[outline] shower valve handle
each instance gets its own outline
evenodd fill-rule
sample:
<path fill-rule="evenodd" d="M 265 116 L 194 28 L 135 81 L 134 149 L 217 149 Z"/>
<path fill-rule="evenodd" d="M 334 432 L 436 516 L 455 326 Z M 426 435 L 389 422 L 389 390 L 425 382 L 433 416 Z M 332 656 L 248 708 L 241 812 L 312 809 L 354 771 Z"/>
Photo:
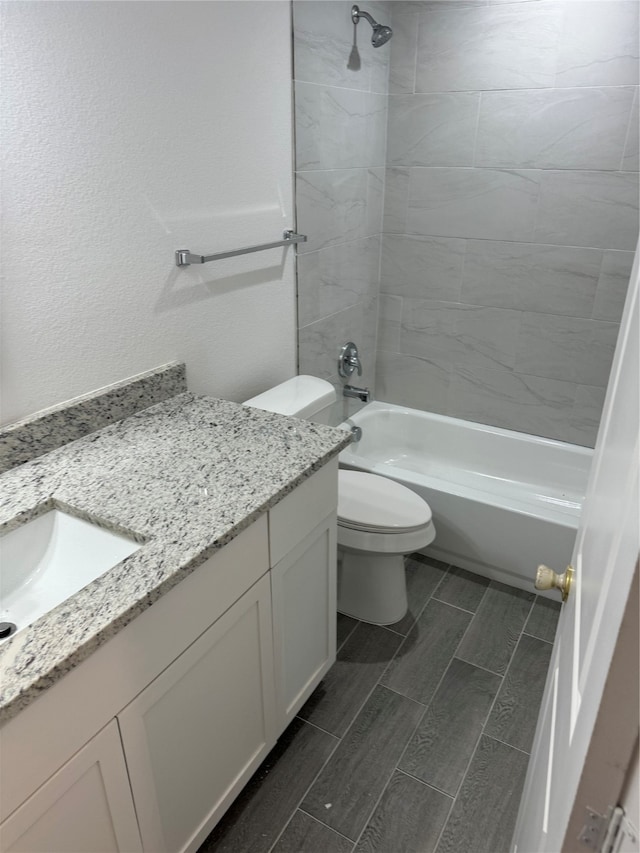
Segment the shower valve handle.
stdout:
<path fill-rule="evenodd" d="M 362 376 L 362 366 L 360 361 L 356 344 L 352 342 L 347 342 L 342 347 L 339 354 L 338 363 L 338 371 L 340 376 L 344 378 L 350 377 L 357 369 L 358 376 Z"/>

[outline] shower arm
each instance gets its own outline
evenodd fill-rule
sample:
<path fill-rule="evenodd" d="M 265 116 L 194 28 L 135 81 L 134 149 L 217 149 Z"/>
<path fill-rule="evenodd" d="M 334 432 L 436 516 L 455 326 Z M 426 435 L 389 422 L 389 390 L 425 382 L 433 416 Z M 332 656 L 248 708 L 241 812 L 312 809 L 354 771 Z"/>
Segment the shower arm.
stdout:
<path fill-rule="evenodd" d="M 377 26 L 377 23 L 367 11 L 361 10 L 356 6 L 352 7 L 351 15 L 353 23 L 357 25 L 361 17 L 364 17 L 370 24 L 373 27 Z"/>

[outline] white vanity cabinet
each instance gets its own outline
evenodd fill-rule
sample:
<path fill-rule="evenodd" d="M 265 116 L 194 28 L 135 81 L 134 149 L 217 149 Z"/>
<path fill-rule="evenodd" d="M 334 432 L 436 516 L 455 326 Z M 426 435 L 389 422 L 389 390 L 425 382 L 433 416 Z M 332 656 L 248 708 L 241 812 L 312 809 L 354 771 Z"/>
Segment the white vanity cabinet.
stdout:
<path fill-rule="evenodd" d="M 123 851 L 134 853 L 143 849 L 128 781 L 126 767 L 116 721 L 112 721 L 94 737 L 7 819 L 0 828 L 0 849 L 5 853 L 116 853 Z"/>
<path fill-rule="evenodd" d="M 0 729 L 0 849 L 8 851 L 146 851 L 154 853 L 196 850 L 275 743 L 281 733 L 335 660 L 337 458 L 320 469 L 225 547 L 219 551 Z M 61 836 L 60 846 L 50 826 L 73 825 L 77 818 L 77 835 Z"/>
<path fill-rule="evenodd" d="M 275 743 L 276 738 L 270 594 L 269 579 L 265 576 L 136 698 L 118 717 L 144 849 L 156 853 L 198 848 L 218 816 L 223 812 Z"/>

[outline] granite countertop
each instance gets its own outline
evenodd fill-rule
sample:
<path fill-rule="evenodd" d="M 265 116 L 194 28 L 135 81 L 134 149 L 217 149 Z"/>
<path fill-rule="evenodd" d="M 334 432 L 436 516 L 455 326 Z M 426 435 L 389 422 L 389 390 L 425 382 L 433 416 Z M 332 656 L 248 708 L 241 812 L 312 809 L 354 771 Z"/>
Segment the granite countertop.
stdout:
<path fill-rule="evenodd" d="M 145 543 L 136 552 L 25 629 L 0 644 L 0 723 L 7 721 L 110 638 L 346 446 L 351 438 L 344 431 L 274 414 L 222 400 L 184 393 L 42 456 L 0 476 L 0 534 L 8 531 L 55 506 Z"/>

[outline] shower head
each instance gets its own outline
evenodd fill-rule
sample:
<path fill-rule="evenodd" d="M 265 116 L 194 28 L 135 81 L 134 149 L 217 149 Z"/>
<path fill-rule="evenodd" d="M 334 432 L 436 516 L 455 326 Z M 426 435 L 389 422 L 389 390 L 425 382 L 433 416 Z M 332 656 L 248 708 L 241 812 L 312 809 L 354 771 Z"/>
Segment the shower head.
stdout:
<path fill-rule="evenodd" d="M 392 36 L 392 29 L 387 26 L 378 24 L 368 12 L 359 9 L 358 5 L 353 5 L 351 11 L 352 22 L 357 25 L 359 22 L 360 18 L 364 18 L 369 22 L 373 29 L 371 41 L 374 48 L 380 47 L 390 40 Z"/>

